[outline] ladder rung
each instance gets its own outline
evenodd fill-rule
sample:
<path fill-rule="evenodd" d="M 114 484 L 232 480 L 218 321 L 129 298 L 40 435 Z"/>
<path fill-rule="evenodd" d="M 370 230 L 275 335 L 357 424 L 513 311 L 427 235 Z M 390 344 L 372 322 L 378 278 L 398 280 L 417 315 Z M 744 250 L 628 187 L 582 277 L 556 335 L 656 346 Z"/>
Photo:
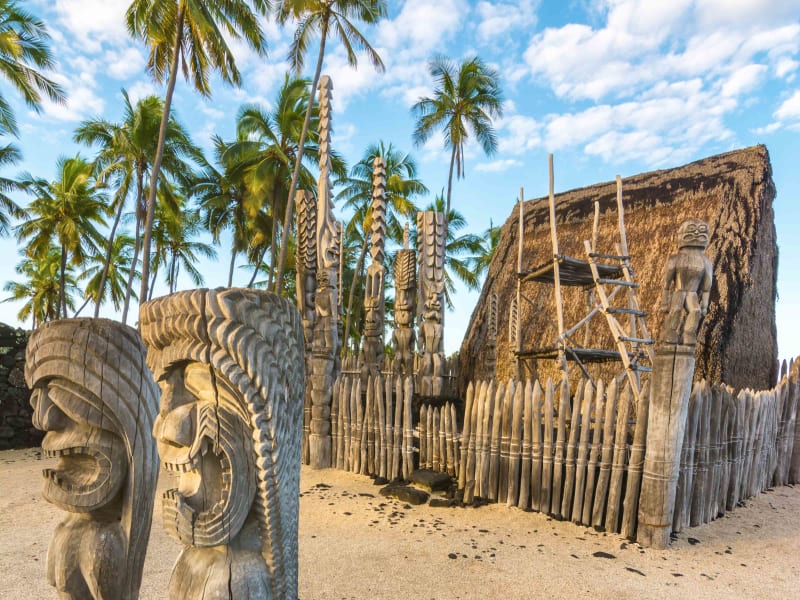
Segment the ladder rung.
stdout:
<path fill-rule="evenodd" d="M 642 372 L 652 372 L 652 368 L 650 367 L 645 366 L 641 365 L 631 365 L 631 369 Z"/>
<path fill-rule="evenodd" d="M 648 339 L 636 338 L 622 336 L 618 337 L 619 341 L 632 343 L 643 344 L 654 344 L 653 340 Z"/>
<path fill-rule="evenodd" d="M 610 307 L 606 309 L 606 312 L 613 314 L 620 313 L 627 314 L 631 314 L 636 316 L 643 317 L 647 316 L 647 312 L 639 310 L 628 308 L 624 308 Z"/>
<path fill-rule="evenodd" d="M 592 258 L 598 258 L 623 261 L 630 260 L 630 256 L 614 255 L 610 254 L 596 253 L 591 253 L 588 255 Z"/>
<path fill-rule="evenodd" d="M 639 284 L 635 282 L 629 282 L 624 280 L 610 279 L 599 278 L 595 280 L 597 284 L 601 284 L 616 285 L 637 288 L 639 287 Z"/>

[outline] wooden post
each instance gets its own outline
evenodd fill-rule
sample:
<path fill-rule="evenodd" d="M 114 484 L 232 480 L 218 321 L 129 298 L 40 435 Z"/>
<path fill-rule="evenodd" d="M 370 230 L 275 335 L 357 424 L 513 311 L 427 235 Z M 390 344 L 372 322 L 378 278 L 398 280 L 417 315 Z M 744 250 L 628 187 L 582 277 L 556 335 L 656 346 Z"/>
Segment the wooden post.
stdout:
<path fill-rule="evenodd" d="M 703 510 L 705 487 L 705 476 L 707 468 L 708 450 L 708 430 L 709 424 L 706 418 L 709 414 L 710 398 L 707 384 L 704 380 L 700 382 L 698 397 L 698 424 L 697 435 L 695 444 L 692 497 L 691 501 L 690 526 L 694 527 L 703 523 Z"/>
<path fill-rule="evenodd" d="M 640 493 L 647 435 L 648 418 L 650 394 L 649 381 L 641 391 L 639 403 L 637 410 L 637 418 L 628 470 L 625 499 L 623 506 L 623 521 L 621 531 L 623 536 L 632 540 L 636 537 L 638 507 L 640 500 Z M 666 517 L 671 526 L 674 509 L 674 499 L 673 504 Z"/>
<path fill-rule="evenodd" d="M 626 469 L 627 439 L 628 420 L 630 413 L 632 395 L 630 387 L 630 382 L 626 382 L 619 396 L 618 410 L 615 428 L 615 440 L 605 522 L 605 531 L 614 533 L 619 532 L 619 517 L 621 506 L 623 476 Z"/>
<path fill-rule="evenodd" d="M 591 409 L 594 400 L 595 392 L 591 381 L 587 381 L 584 388 L 580 438 L 576 464 L 575 487 L 572 508 L 572 521 L 575 523 L 580 523 L 582 517 L 584 496 L 586 488 L 586 473 L 588 462 Z"/>
<path fill-rule="evenodd" d="M 518 246 L 517 269 L 516 296 L 516 301 L 517 311 L 521 311 L 521 284 L 522 262 L 524 243 L 524 189 L 520 187 L 519 207 L 518 220 Z M 516 323 L 516 330 L 515 334 L 516 346 L 516 377 L 518 381 L 522 380 L 521 358 L 518 353 L 522 350 L 521 329 L 521 320 L 518 316 Z"/>
<path fill-rule="evenodd" d="M 531 452 L 530 501 L 532 510 L 547 512 L 547 509 L 541 508 L 543 461 L 544 452 L 543 447 L 543 432 L 542 413 L 544 398 L 544 392 L 537 378 L 533 388 L 532 397 L 528 400 L 527 390 L 530 386 L 529 379 L 526 386 L 526 407 L 529 400 L 531 404 L 529 414 L 532 423 L 525 425 L 530 428 L 528 438 L 531 445 L 530 452 Z M 547 451 L 552 464 L 552 447 L 551 443 L 552 437 L 552 399 L 551 397 L 550 414 L 550 421 L 543 426 L 550 428 Z"/>
<path fill-rule="evenodd" d="M 524 399 L 523 386 L 520 381 L 516 386 L 512 403 L 513 407 L 511 412 L 509 453 L 508 460 L 507 492 L 506 499 L 507 506 L 516 506 L 518 502 L 520 486 L 521 441 L 523 424 L 522 423 L 524 408 Z"/>
<path fill-rule="evenodd" d="M 596 478 L 601 445 L 601 431 L 603 427 L 602 416 L 604 412 L 605 400 L 605 395 L 604 384 L 602 380 L 598 380 L 595 402 L 594 423 L 591 449 L 587 471 L 585 491 L 581 521 L 582 525 L 591 526 L 592 522 L 592 512 Z"/>
<path fill-rule="evenodd" d="M 460 454 L 459 439 L 457 423 L 457 411 L 454 403 L 450 403 L 450 421 L 452 429 L 453 454 L 452 452 L 454 472 L 450 474 L 454 477 L 458 476 L 460 465 Z"/>
<path fill-rule="evenodd" d="M 570 519 L 575 483 L 577 446 L 580 429 L 582 400 L 584 400 L 584 391 L 586 387 L 591 385 L 588 380 L 582 380 L 576 392 L 572 403 L 567 450 L 566 454 L 565 473 L 563 488 L 560 518 L 568 520 Z"/>
<path fill-rule="evenodd" d="M 469 382 L 466 393 L 466 398 L 463 424 L 461 438 L 461 458 L 459 467 L 458 484 L 458 490 L 464 490 L 466 483 L 466 468 L 468 448 L 470 437 L 472 433 L 472 421 L 471 416 L 473 408 L 475 392 L 473 382 Z"/>
<path fill-rule="evenodd" d="M 520 487 L 517 507 L 526 510 L 531 499 L 531 478 L 532 444 L 533 401 L 532 399 L 533 393 L 530 379 L 527 379 L 525 383 L 523 397 L 522 433 L 521 466 L 521 474 Z M 537 491 L 536 500 L 538 504 L 538 489 Z"/>
<path fill-rule="evenodd" d="M 694 357 L 695 345 L 664 344 L 657 347 L 654 365 L 650 408 L 647 426 L 648 441 L 642 483 L 637 541 L 641 544 L 659 549 L 666 548 L 669 543 L 675 503 L 675 497 L 680 469 L 681 448 L 683 442 L 695 363 Z"/>
<path fill-rule="evenodd" d="M 563 303 L 560 280 L 560 268 L 558 258 L 559 255 L 554 194 L 554 178 L 553 155 L 551 152 L 548 156 L 549 182 L 549 193 L 548 197 L 549 203 L 550 226 L 553 257 L 554 287 L 557 316 L 558 334 L 557 346 L 558 346 L 559 361 L 565 378 L 568 376 L 568 372 L 566 360 L 564 331 L 564 324 Z"/>
<path fill-rule="evenodd" d="M 564 484 L 564 463 L 566 451 L 567 439 L 566 423 L 567 419 L 567 415 L 571 413 L 570 404 L 570 398 L 568 380 L 565 373 L 560 384 L 558 415 L 558 423 L 553 466 L 552 498 L 550 508 L 550 514 L 557 518 L 561 518 L 562 495 Z"/>
<path fill-rule="evenodd" d="M 618 395 L 618 388 L 616 379 L 612 378 L 606 396 L 604 419 L 603 426 L 602 447 L 599 472 L 592 514 L 592 524 L 597 529 L 602 529 L 604 521 L 614 448 L 614 441 L 616 410 Z"/>
<path fill-rule="evenodd" d="M 512 423 L 512 407 L 514 403 L 515 391 L 514 380 L 510 379 L 506 388 L 506 393 L 503 399 L 502 414 L 500 452 L 498 477 L 497 496 L 497 501 L 500 502 L 506 501 L 508 493 L 508 479 Z"/>
<path fill-rule="evenodd" d="M 468 439 L 464 443 L 468 443 L 468 447 L 465 471 L 465 484 L 464 489 L 463 502 L 468 504 L 472 502 L 474 496 L 476 484 L 476 475 L 479 428 L 481 422 L 483 401 L 486 391 L 486 382 L 481 382 L 476 386 L 475 393 L 475 398 L 472 409 L 471 416 L 471 433 Z"/>
<path fill-rule="evenodd" d="M 548 378 L 545 390 L 544 423 L 544 429 L 542 455 L 542 476 L 541 491 L 539 503 L 539 510 L 546 514 L 550 514 L 553 491 L 553 480 L 554 462 L 553 443 L 554 421 L 554 389 L 552 379 Z M 560 510 L 560 501 L 557 504 Z M 563 432 L 563 427 L 558 429 Z M 531 482 L 535 487 L 535 481 Z M 560 410 L 564 410 L 563 406 Z"/>

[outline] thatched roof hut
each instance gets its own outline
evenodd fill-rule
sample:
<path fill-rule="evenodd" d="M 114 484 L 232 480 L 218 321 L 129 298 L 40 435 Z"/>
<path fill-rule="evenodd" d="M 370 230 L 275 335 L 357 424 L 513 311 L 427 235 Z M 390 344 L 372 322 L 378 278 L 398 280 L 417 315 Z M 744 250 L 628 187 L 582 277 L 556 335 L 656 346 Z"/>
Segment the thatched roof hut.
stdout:
<path fill-rule="evenodd" d="M 696 377 L 725 382 L 735 387 L 767 388 L 775 382 L 777 352 L 775 308 L 778 255 L 772 203 L 775 195 L 767 149 L 762 145 L 710 157 L 681 167 L 637 175 L 623 180 L 623 197 L 629 253 L 639 286 L 638 293 L 641 308 L 649 313 L 647 324 L 654 339 L 659 335 L 662 315 L 659 311 L 665 259 L 676 250 L 675 235 L 680 222 L 693 216 L 710 223 L 711 239 L 707 254 L 715 266 L 710 306 L 698 336 Z M 516 207 L 503 226 L 500 240 L 459 354 L 462 380 L 483 378 L 490 292 L 498 295 L 497 377 L 506 378 L 515 374 L 515 360 L 509 340 L 509 310 L 516 293 L 518 214 Z M 560 254 L 586 259 L 582 241 L 591 238 L 595 200 L 601 209 L 597 251 L 612 254 L 619 237 L 615 182 L 608 182 L 555 195 Z M 553 285 L 529 282 L 522 288 L 527 299 L 520 308 L 522 348 L 552 345 L 557 337 Z M 552 258 L 547 198 L 524 202 L 523 271 Z M 565 322 L 576 323 L 587 311 L 586 290 L 572 287 L 564 289 Z M 614 348 L 602 315 L 594 317 L 588 347 Z M 558 368 L 554 361 L 540 361 L 523 377 L 557 375 Z M 598 376 L 621 372 L 621 363 L 598 365 Z M 577 334 L 583 343 L 583 331 Z"/>

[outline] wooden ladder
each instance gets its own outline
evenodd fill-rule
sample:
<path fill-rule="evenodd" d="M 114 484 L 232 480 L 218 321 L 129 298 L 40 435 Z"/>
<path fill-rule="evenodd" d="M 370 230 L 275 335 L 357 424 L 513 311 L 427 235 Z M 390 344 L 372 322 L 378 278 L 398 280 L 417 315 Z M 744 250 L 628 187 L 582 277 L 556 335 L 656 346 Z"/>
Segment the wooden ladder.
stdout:
<path fill-rule="evenodd" d="M 638 287 L 629 264 L 630 257 L 622 254 L 615 255 L 593 253 L 591 243 L 586 239 L 584 246 L 588 262 L 593 276 L 595 289 L 600 302 L 601 310 L 606 319 L 622 361 L 637 404 L 640 396 L 640 383 L 638 375 L 640 371 L 648 371 L 652 369 L 638 364 L 638 359 L 641 355 L 640 346 L 644 346 L 651 365 L 653 361 L 653 341 L 649 336 L 644 319 L 647 313 L 641 310 L 636 293 Z M 598 257 L 605 262 L 613 261 L 620 264 L 623 275 L 622 279 L 609 279 L 600 277 L 597 266 Z M 609 297 L 617 293 L 621 288 L 626 288 L 628 292 L 628 308 L 611 307 Z M 615 316 L 617 314 L 628 314 L 630 331 L 626 331 Z M 606 293 L 606 286 L 614 286 L 611 294 Z"/>

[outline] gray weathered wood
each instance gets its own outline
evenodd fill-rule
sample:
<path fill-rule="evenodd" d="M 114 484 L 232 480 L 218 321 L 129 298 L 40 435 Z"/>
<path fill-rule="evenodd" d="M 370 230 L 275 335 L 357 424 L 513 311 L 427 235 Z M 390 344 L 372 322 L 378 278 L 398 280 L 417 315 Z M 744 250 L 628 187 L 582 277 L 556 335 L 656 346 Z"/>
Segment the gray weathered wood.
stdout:
<path fill-rule="evenodd" d="M 605 408 L 603 425 L 602 448 L 600 460 L 600 465 L 592 515 L 592 524 L 597 529 L 601 529 L 604 523 L 614 449 L 614 437 L 616 421 L 616 413 L 618 398 L 618 385 L 616 379 L 612 379 L 606 393 Z"/>
<path fill-rule="evenodd" d="M 508 493 L 510 448 L 512 423 L 511 425 L 512 409 L 514 403 L 515 387 L 513 380 L 509 380 L 506 389 L 506 393 L 503 399 L 501 432 L 500 455 L 497 492 L 497 498 L 498 502 L 503 502 L 507 500 Z"/>
<path fill-rule="evenodd" d="M 618 533 L 620 525 L 619 519 L 621 507 L 623 478 L 626 468 L 627 440 L 628 422 L 631 406 L 631 398 L 630 383 L 626 382 L 619 396 L 615 435 L 614 449 L 604 529 L 609 532 Z"/>
<path fill-rule="evenodd" d="M 530 379 L 525 381 L 522 424 L 521 477 L 519 495 L 517 507 L 524 510 L 528 508 L 528 506 L 532 499 L 538 507 L 538 500 L 540 480 L 536 490 L 535 495 L 531 495 L 531 479 L 533 443 L 533 435 L 532 431 L 533 425 L 533 392 Z M 539 461 L 541 461 L 541 452 L 539 452 Z M 541 466 L 538 473 L 540 478 Z M 536 420 L 540 423 L 540 418 Z"/>
<path fill-rule="evenodd" d="M 589 527 L 592 523 L 592 511 L 597 471 L 601 446 L 601 433 L 603 426 L 602 418 L 604 413 L 605 389 L 603 381 L 599 380 L 597 386 L 594 409 L 594 419 L 591 449 L 587 468 L 585 489 L 583 506 L 581 519 L 581 523 Z"/>
<path fill-rule="evenodd" d="M 552 396 L 550 408 L 550 421 L 543 425 L 543 414 L 544 392 L 538 380 L 536 380 L 530 400 L 531 406 L 530 412 L 532 420 L 530 434 L 531 452 L 530 501 L 532 510 L 546 512 L 549 507 L 542 509 L 543 462 L 544 451 L 543 446 L 543 436 L 544 428 L 549 426 L 548 451 L 550 458 L 547 468 L 551 469 L 552 459 Z M 528 399 L 526 394 L 526 404 Z"/>
<path fill-rule="evenodd" d="M 542 476 L 541 491 L 539 505 L 539 510 L 546 514 L 550 514 L 551 508 L 553 489 L 554 451 L 553 441 L 554 423 L 554 391 L 552 379 L 548 378 L 546 385 L 544 409 L 544 428 L 542 454 Z M 532 484 L 535 485 L 535 483 L 532 476 Z"/>
<path fill-rule="evenodd" d="M 461 438 L 461 454 L 458 479 L 458 490 L 464 490 L 466 483 L 466 476 L 467 456 L 469 449 L 470 438 L 473 433 L 472 424 L 472 415 L 475 393 L 475 387 L 472 381 L 467 386 L 464 416 Z"/>
<path fill-rule="evenodd" d="M 552 499 L 550 505 L 550 513 L 557 518 L 561 518 L 562 512 L 562 496 L 564 481 L 564 464 L 566 449 L 566 438 L 567 434 L 566 427 L 567 415 L 571 413 L 570 404 L 570 398 L 568 381 L 565 377 L 560 384 L 558 414 L 558 424 L 553 462 L 552 495 Z"/>
<path fill-rule="evenodd" d="M 522 423 L 524 408 L 524 398 L 523 385 L 518 383 L 514 392 L 513 405 L 511 413 L 510 428 L 510 439 L 509 448 L 507 486 L 506 502 L 508 506 L 516 506 L 519 498 L 520 482 L 521 442 L 523 424 Z"/>
<path fill-rule="evenodd" d="M 491 421 L 491 438 L 489 455 L 488 476 L 488 488 L 486 492 L 486 497 L 491 501 L 497 501 L 498 497 L 498 487 L 500 475 L 500 450 L 502 431 L 503 410 L 507 387 L 501 380 L 498 385 L 498 390 L 495 397 L 493 405 Z"/>
<path fill-rule="evenodd" d="M 564 481 L 563 486 L 561 510 L 559 517 L 565 519 L 570 519 L 574 491 L 575 487 L 576 465 L 577 448 L 581 426 L 581 409 L 584 398 L 584 391 L 587 386 L 590 387 L 590 382 L 582 380 L 576 392 L 572 403 L 568 442 L 566 456 Z"/>
<path fill-rule="evenodd" d="M 575 523 L 580 523 L 582 518 L 584 496 L 586 487 L 586 472 L 588 464 L 589 444 L 589 437 L 591 430 L 590 420 L 592 407 L 595 395 L 595 389 L 591 381 L 587 381 L 584 388 L 583 401 L 581 419 L 581 428 L 576 462 L 575 485 L 572 507 L 571 520 Z"/>
<path fill-rule="evenodd" d="M 621 534 L 628 539 L 636 539 L 637 517 L 639 510 L 640 495 L 647 439 L 648 417 L 651 395 L 648 381 L 641 390 L 637 414 L 637 418 L 628 469 L 625 497 L 623 507 L 623 518 L 621 530 Z M 667 523 L 671 525 L 674 508 L 674 489 L 673 492 L 673 503 L 665 510 L 664 517 Z M 673 483 L 677 481 L 677 470 L 676 468 Z M 667 539 L 669 536 L 669 527 L 667 527 Z"/>

